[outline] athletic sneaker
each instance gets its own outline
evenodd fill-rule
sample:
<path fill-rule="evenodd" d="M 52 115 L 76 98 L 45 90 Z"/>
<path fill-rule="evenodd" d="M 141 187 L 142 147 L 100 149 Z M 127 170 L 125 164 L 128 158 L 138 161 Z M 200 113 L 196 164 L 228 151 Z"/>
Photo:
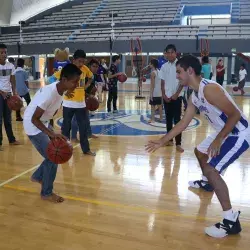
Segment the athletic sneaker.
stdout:
<path fill-rule="evenodd" d="M 213 237 L 218 238 L 222 238 L 228 235 L 232 235 L 240 233 L 242 230 L 239 220 L 240 211 L 234 213 L 234 220 L 232 221 L 225 219 L 223 219 L 223 221 L 214 225 L 210 227 L 205 228 L 205 233 L 210 236 Z"/>
<path fill-rule="evenodd" d="M 212 192 L 214 191 L 213 187 L 207 182 L 202 180 L 199 180 L 195 181 L 189 181 L 188 183 L 190 187 L 197 188 L 197 189 L 201 188 L 205 190 L 205 191 Z"/>

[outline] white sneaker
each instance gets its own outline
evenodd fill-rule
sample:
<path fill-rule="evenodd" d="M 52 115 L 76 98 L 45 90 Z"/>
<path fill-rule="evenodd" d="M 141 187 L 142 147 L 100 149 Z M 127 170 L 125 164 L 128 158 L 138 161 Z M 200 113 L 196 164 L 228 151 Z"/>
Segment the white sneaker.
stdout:
<path fill-rule="evenodd" d="M 240 211 L 234 213 L 234 221 L 223 219 L 223 221 L 214 225 L 210 227 L 205 228 L 205 233 L 210 236 L 216 238 L 222 238 L 228 235 L 231 235 L 240 233 L 242 230 L 239 220 Z"/>

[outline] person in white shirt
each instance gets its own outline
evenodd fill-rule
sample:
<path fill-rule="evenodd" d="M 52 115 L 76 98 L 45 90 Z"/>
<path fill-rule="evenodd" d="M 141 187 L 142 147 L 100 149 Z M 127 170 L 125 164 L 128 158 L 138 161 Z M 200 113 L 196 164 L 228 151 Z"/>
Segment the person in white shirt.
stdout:
<path fill-rule="evenodd" d="M 16 94 L 15 79 L 14 75 L 15 69 L 14 65 L 6 60 L 7 58 L 7 46 L 4 44 L 0 44 L 0 151 L 3 151 L 2 141 L 3 141 L 2 125 L 4 121 L 5 130 L 9 141 L 10 146 L 11 145 L 20 145 L 20 144 L 16 139 L 13 133 L 12 126 L 11 115 L 11 111 L 8 106 L 7 103 L 7 98 L 11 96 Z"/>
<path fill-rule="evenodd" d="M 245 94 L 244 87 L 245 85 L 247 72 L 245 68 L 245 64 L 242 64 L 240 68 L 239 75 L 239 81 L 238 88 L 241 92 L 241 95 L 244 95 Z"/>
<path fill-rule="evenodd" d="M 183 87 L 179 83 L 179 82 L 176 78 L 176 67 L 177 57 L 176 48 L 174 44 L 170 44 L 165 49 L 168 62 L 165 63 L 161 68 L 159 76 L 162 80 L 161 81 L 161 85 L 163 101 L 165 111 L 166 123 L 167 132 L 171 131 L 173 127 L 173 121 L 175 125 L 180 121 L 181 117 L 182 105 L 182 99 L 180 95 L 182 91 Z M 175 136 L 176 147 L 177 151 L 182 153 L 184 151 L 181 146 L 182 135 L 181 133 Z M 167 145 L 171 146 L 173 145 L 173 141 L 169 141 Z"/>
<path fill-rule="evenodd" d="M 49 122 L 57 112 L 63 101 L 63 95 L 67 90 L 69 95 L 73 92 L 78 85 L 82 71 L 76 66 L 72 64 L 68 64 L 62 69 L 59 82 L 54 83 L 46 86 L 37 91 L 31 102 L 26 109 L 24 114 L 23 123 L 25 133 L 27 134 L 30 140 L 39 153 L 44 157 L 44 161 L 33 174 L 31 178 L 32 182 L 37 182 L 42 185 L 41 192 L 41 198 L 52 202 L 59 203 L 64 201 L 64 199 L 53 192 L 53 183 L 55 179 L 58 165 L 52 162 L 48 159 L 46 151 L 50 140 L 56 138 L 66 140 L 68 139 L 61 134 L 57 134 L 49 128 Z"/>
<path fill-rule="evenodd" d="M 157 59 L 152 59 L 150 63 L 150 67 L 152 70 L 151 74 L 150 91 L 150 100 L 149 104 L 151 105 L 151 120 L 149 120 L 149 123 L 153 123 L 155 120 L 155 110 L 157 106 L 158 108 L 160 117 L 160 121 L 162 121 L 162 111 L 163 113 L 162 106 L 162 101 L 161 82 L 161 78 L 159 77 L 159 73 L 158 66 L 159 68 L 159 63 Z"/>
<path fill-rule="evenodd" d="M 222 86 L 215 82 L 201 77 L 201 65 L 198 59 L 191 55 L 182 57 L 177 63 L 177 77 L 182 85 L 191 87 L 193 92 L 189 100 L 188 107 L 181 121 L 166 135 L 159 140 L 151 141 L 146 146 L 146 151 L 153 152 L 163 146 L 174 137 L 186 129 L 195 115 L 195 106 L 199 109 L 201 114 L 204 115 L 208 122 L 213 128 L 215 132 L 209 136 L 195 148 L 195 155 L 200 165 L 203 175 L 202 180 L 189 182 L 189 185 L 194 188 L 199 188 L 208 191 L 215 191 L 223 210 L 223 221 L 205 229 L 205 233 L 212 237 L 221 238 L 230 235 L 240 233 L 242 229 L 239 220 L 239 216 L 240 212 L 231 210 L 232 208 L 227 185 L 221 176 L 229 166 L 241 156 L 245 151 L 249 149 L 250 141 L 250 129 L 249 122 L 230 96 Z"/>

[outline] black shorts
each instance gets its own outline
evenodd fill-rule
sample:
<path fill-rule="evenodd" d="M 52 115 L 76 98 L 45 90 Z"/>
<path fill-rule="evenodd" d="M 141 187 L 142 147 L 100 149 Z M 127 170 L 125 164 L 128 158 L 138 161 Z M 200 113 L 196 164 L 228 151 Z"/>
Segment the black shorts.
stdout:
<path fill-rule="evenodd" d="M 158 105 L 162 105 L 162 97 L 153 97 L 153 100 L 150 99 L 149 104 L 153 106 Z"/>

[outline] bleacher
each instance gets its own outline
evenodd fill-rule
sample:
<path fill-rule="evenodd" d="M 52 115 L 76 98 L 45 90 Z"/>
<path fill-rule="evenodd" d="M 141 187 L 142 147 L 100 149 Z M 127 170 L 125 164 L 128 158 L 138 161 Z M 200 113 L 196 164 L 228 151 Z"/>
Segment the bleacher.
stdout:
<path fill-rule="evenodd" d="M 200 33 L 200 26 L 187 26 L 173 25 L 174 21 L 184 4 L 200 5 L 213 4 L 232 4 L 241 3 L 238 7 L 240 11 L 239 19 L 244 21 L 249 20 L 250 4 L 250 0 L 224 0 L 221 2 L 218 0 L 200 0 L 198 4 L 196 0 L 159 0 L 155 1 L 149 0 L 139 0 L 135 1 L 129 0 L 125 1 L 121 0 L 93 0 L 80 3 L 77 1 L 72 6 L 63 8 L 42 16 L 40 15 L 36 20 L 28 21 L 27 26 L 23 27 L 23 44 L 38 44 L 71 43 L 99 41 L 109 41 L 111 29 L 111 19 L 110 15 L 112 11 L 118 15 L 115 19 L 115 37 L 117 41 L 128 41 L 132 38 L 138 37 L 142 40 L 195 40 Z M 250 24 L 237 23 L 229 25 L 209 25 L 206 29 L 205 35 L 207 39 L 250 39 Z M 10 45 L 16 45 L 20 37 L 17 31 L 15 33 L 5 34 L 0 36 L 0 41 Z"/>
<path fill-rule="evenodd" d="M 250 1 L 248 0 L 240 0 L 240 15 L 239 20 L 242 22 L 250 22 Z"/>
<path fill-rule="evenodd" d="M 141 26 L 121 27 L 116 29 L 115 32 L 116 40 L 121 40 L 128 41 L 132 38 L 138 37 L 142 40 L 155 40 L 162 39 L 166 40 L 177 39 L 195 39 L 199 31 L 199 26 L 174 26 L 162 25 L 160 26 Z M 102 28 L 101 30 L 97 28 L 92 28 L 90 29 L 84 29 L 78 30 L 77 34 L 73 41 L 69 40 L 68 37 L 72 34 L 73 30 L 66 30 L 63 32 L 59 31 L 33 32 L 29 32 L 23 33 L 24 44 L 39 44 L 67 42 L 82 42 L 101 41 L 105 41 L 109 40 L 110 34 L 110 28 Z M 246 24 L 235 24 L 233 25 L 209 25 L 206 33 L 208 39 L 220 39 L 224 38 L 237 39 L 245 39 L 250 37 L 250 25 Z M 16 44 L 19 40 L 19 34 L 12 34 L 1 37 L 1 42 L 11 45 Z"/>
<path fill-rule="evenodd" d="M 99 1 L 84 2 L 82 5 L 78 4 L 69 8 L 63 9 L 50 15 L 45 16 L 41 19 L 30 23 L 24 30 L 48 28 L 63 27 L 67 28 L 70 27 L 79 27 L 83 25 L 96 26 L 106 26 L 110 25 L 110 14 L 112 11 L 118 15 L 115 20 L 119 24 L 127 24 L 127 25 L 151 23 L 162 23 L 166 24 L 171 23 L 176 13 L 180 3 L 180 0 L 158 0 L 157 5 L 150 0 L 127 1 L 119 0 L 113 0 Z"/>
<path fill-rule="evenodd" d="M 75 27 L 81 28 L 82 24 L 86 22 L 91 15 L 102 2 L 102 1 L 98 0 L 95 0 L 91 1 L 85 2 L 80 5 L 74 5 L 70 8 L 61 9 L 61 11 L 54 12 L 50 15 L 46 15 L 42 18 L 30 23 L 29 24 L 28 26 L 23 28 L 25 32 L 26 31 L 37 29 L 49 29 L 47 28 L 53 29 L 57 28 L 58 29 L 68 29 L 72 27 L 77 28 Z"/>
<path fill-rule="evenodd" d="M 132 25 L 136 23 L 141 24 L 157 23 L 159 24 L 164 23 L 166 24 L 171 23 L 176 13 L 179 6 L 180 2 L 179 0 L 158 0 L 156 5 L 154 1 L 148 0 L 139 0 L 135 1 L 129 0 L 125 1 L 121 0 L 111 1 L 109 0 L 103 7 L 100 13 L 95 16 L 91 17 L 88 23 L 90 25 L 106 25 L 110 24 L 110 16 L 109 16 L 112 11 L 118 15 L 115 19 L 116 23 L 121 24 L 126 24 Z"/>

